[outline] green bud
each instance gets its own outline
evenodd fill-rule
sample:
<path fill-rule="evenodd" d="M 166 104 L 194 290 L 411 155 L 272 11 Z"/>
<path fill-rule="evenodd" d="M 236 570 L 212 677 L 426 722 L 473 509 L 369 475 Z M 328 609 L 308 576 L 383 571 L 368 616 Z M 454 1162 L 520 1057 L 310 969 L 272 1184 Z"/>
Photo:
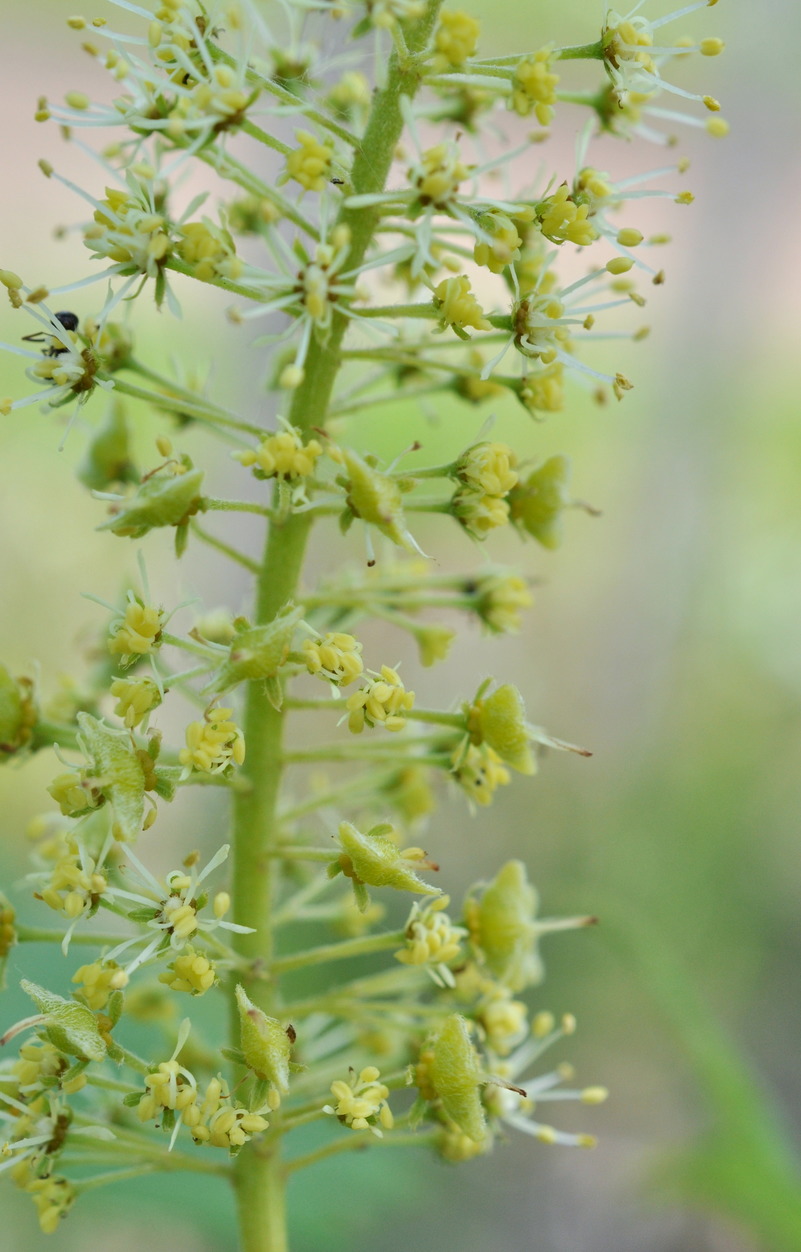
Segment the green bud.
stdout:
<path fill-rule="evenodd" d="M 73 1000 L 67 1000 L 27 980 L 22 980 L 21 987 L 35 1002 L 44 1019 L 44 1031 L 49 1041 L 63 1053 L 94 1061 L 102 1061 L 106 1055 L 106 1045 L 100 1033 L 95 1015 L 88 1007 Z"/>
<path fill-rule="evenodd" d="M 85 458 L 77 471 L 77 475 L 82 484 L 91 490 L 106 491 L 114 485 L 139 482 L 139 474 L 133 462 L 131 452 L 130 430 L 123 404 L 116 400 L 111 406 L 104 422 L 90 441 Z"/>
<path fill-rule="evenodd" d="M 519 691 L 512 685 L 506 683 L 484 699 L 477 699 L 467 715 L 472 741 L 477 744 L 485 743 L 495 751 L 506 764 L 525 775 L 533 775 L 536 771 L 536 762 L 529 746 L 530 735 L 525 719 L 525 708 Z"/>
<path fill-rule="evenodd" d="M 302 617 L 302 609 L 287 603 L 272 621 L 264 625 L 251 626 L 246 623 L 235 622 L 237 632 L 231 644 L 228 659 L 224 662 L 215 678 L 204 690 L 218 693 L 228 690 L 243 681 L 273 679 L 286 660 L 290 650 L 293 634 Z"/>
<path fill-rule="evenodd" d="M 0 665 L 0 763 L 6 757 L 15 753 L 30 740 L 32 728 L 36 720 L 36 710 L 33 700 L 33 685 L 29 679 L 14 679 L 4 666 Z"/>
<path fill-rule="evenodd" d="M 289 1071 L 291 1047 L 294 1040 L 294 1030 L 284 1028 L 277 1019 L 268 1016 L 250 1000 L 240 984 L 235 990 L 240 1020 L 240 1044 L 245 1063 L 258 1077 L 267 1081 L 282 1094 L 287 1094 L 289 1087 Z"/>
<path fill-rule="evenodd" d="M 366 833 L 362 833 L 350 823 L 344 822 L 339 825 L 338 840 L 344 853 L 332 864 L 333 873 L 342 872 L 356 883 L 379 887 L 386 886 L 419 894 L 440 895 L 440 889 L 424 882 L 411 866 L 430 865 L 421 849 L 409 848 L 402 851 L 391 836 L 393 828 L 386 824 L 376 826 Z"/>
<path fill-rule="evenodd" d="M 352 451 L 343 451 L 343 459 L 348 472 L 347 491 L 347 504 L 352 515 L 375 527 L 394 543 L 408 551 L 420 553 L 420 549 L 408 530 L 402 505 L 402 489 L 396 479 L 377 470 Z"/>
<path fill-rule="evenodd" d="M 165 472 L 154 474 L 143 481 L 134 495 L 116 507 L 116 515 L 97 529 L 101 530 L 111 530 L 115 535 L 139 539 L 154 528 L 184 524 L 203 505 L 200 493 L 204 471 L 189 469 L 185 473 L 176 475 Z"/>
<path fill-rule="evenodd" d="M 555 549 L 561 544 L 563 530 L 563 511 L 572 504 L 568 491 L 571 474 L 571 463 L 568 457 L 560 454 L 549 458 L 524 481 L 519 483 L 509 494 L 510 520 L 520 531 L 530 535 L 548 549 Z"/>
<path fill-rule="evenodd" d="M 460 1014 L 451 1014 L 434 1040 L 427 1076 L 447 1118 L 453 1123 L 473 1142 L 480 1143 L 487 1137 L 486 1119 L 481 1099 L 480 1089 L 483 1084 L 478 1055 L 471 1041 L 467 1022 Z"/>
<path fill-rule="evenodd" d="M 115 836 L 122 840 L 134 839 L 142 828 L 144 809 L 145 775 L 141 759 L 132 745 L 129 732 L 113 730 L 87 713 L 79 711 L 77 718 L 80 733 L 79 741 L 90 764 L 91 775 L 99 780 L 98 785 L 114 810 L 115 822 Z"/>

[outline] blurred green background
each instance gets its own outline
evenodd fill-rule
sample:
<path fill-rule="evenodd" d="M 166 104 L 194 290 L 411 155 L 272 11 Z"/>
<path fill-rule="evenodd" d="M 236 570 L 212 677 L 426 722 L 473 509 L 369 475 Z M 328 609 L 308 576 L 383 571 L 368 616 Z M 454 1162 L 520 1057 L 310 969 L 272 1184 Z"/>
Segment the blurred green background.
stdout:
<path fill-rule="evenodd" d="M 675 238 L 664 259 L 669 281 L 648 303 L 653 335 L 644 346 L 624 345 L 614 362 L 637 384 L 622 404 L 597 410 L 574 388 L 566 412 L 538 426 L 501 403 L 495 433 L 531 456 L 570 453 L 576 493 L 603 511 L 599 520 L 572 514 L 561 551 L 520 550 L 513 536 L 491 542 L 493 560 L 525 563 L 542 583 L 521 637 L 489 642 L 463 629 L 449 664 L 421 675 L 399 636 L 390 641 L 428 706 L 471 693 L 477 671 L 519 684 L 533 720 L 595 751 L 591 761 L 551 755 L 535 781 L 519 780 L 470 823 L 458 798 L 441 809 L 427 838 L 454 895 L 510 855 L 524 856 L 548 913 L 591 911 L 602 917 L 597 931 L 565 935 L 545 947 L 548 978 L 533 1000 L 537 1008 L 576 1012 L 580 1029 L 565 1052 L 584 1082 L 607 1084 L 613 1096 L 600 1110 L 565 1110 L 559 1124 L 599 1133 L 599 1149 L 580 1154 L 515 1138 L 486 1159 L 457 1168 L 391 1149 L 321 1166 L 295 1184 L 296 1252 L 349 1249 L 577 1252 L 801 1252 L 801 1197 L 797 1158 L 801 1108 L 798 889 L 799 740 L 801 688 L 801 427 L 798 397 L 799 235 L 792 225 L 799 183 L 799 82 L 792 51 L 801 40 L 801 10 L 788 0 L 758 6 L 729 3 L 686 24 L 727 39 L 725 57 L 694 64 L 695 84 L 721 98 L 733 132 L 723 143 L 689 131 L 691 210 L 656 200 L 647 221 Z M 84 448 L 80 430 L 58 454 L 59 426 L 34 407 L 0 421 L 0 594 L 0 658 L 17 674 L 39 661 L 42 686 L 51 693 L 103 613 L 79 597 L 84 589 L 113 600 L 134 568 L 134 546 L 94 531 L 102 516 L 71 473 Z M 67 160 L 55 129 L 30 122 L 35 96 L 103 82 L 63 27 L 73 2 L 39 0 L 7 14 L 2 94 L 2 265 L 52 286 L 84 272 L 80 239 L 54 240 L 52 226 L 82 216 L 75 200 L 35 170 L 43 154 L 95 189 L 102 178 L 80 154 Z M 90 1195 L 58 1235 L 62 1247 L 234 1249 L 232 1208 L 225 1189 L 179 1176 Z M 251 413 L 267 412 L 258 359 L 221 315 L 222 301 L 196 307 L 189 299 L 183 323 L 148 315 L 136 325 L 141 356 L 162 369 L 173 355 L 201 368 L 214 357 L 213 395 Z M 470 0 L 469 11 L 485 14 L 486 51 L 589 40 L 603 7 L 593 1 Z M 246 590 L 214 555 L 191 550 L 176 585 L 167 538 L 154 534 L 143 545 L 155 594 L 171 604 L 200 593 L 208 604 L 246 605 Z M 423 430 L 427 451 L 455 451 L 476 435 L 482 416 L 438 404 L 436 424 L 405 406 L 363 420 L 363 443 L 394 455 Z M 23 827 L 39 809 L 54 762 L 39 758 L 0 775 L 3 881 L 14 884 L 25 871 Z M 31 1252 L 53 1244 L 39 1233 L 30 1201 L 5 1187 L 4 1249 Z M 159 868 L 167 868 L 189 820 L 194 841 L 215 841 L 208 808 L 188 814 L 165 814 Z M 605 144 L 595 160 L 616 175 L 665 163 L 659 149 Z M 423 542 L 443 562 L 469 569 L 476 551 L 433 525 Z M 61 956 L 16 953 L 10 983 L 23 972 L 56 982 L 65 976 Z M 578 112 L 564 109 L 553 144 L 562 171 L 569 176 Z M 24 394 L 16 362 L 1 355 L 0 394 Z M 211 476 L 220 495 L 235 482 L 222 446 Z M 136 413 L 143 455 L 158 427 L 148 412 Z M 0 337 L 17 342 L 19 323 L 0 308 Z M 4 1024 L 23 1008 L 12 989 L 0 1002 Z M 192 435 L 181 443 L 207 464 L 210 444 Z M 334 534 L 319 562 L 337 560 L 343 544 Z M 246 521 L 239 541 L 259 542 Z"/>

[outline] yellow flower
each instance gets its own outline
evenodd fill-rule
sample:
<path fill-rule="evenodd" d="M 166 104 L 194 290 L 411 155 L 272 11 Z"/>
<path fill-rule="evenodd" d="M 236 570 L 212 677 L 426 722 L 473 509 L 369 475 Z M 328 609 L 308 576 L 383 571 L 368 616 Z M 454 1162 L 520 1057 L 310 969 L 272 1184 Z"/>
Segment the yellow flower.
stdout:
<path fill-rule="evenodd" d="M 209 773 L 221 773 L 233 765 L 241 765 L 245 757 L 245 745 L 243 733 L 232 720 L 233 709 L 215 708 L 207 711 L 203 721 L 190 723 L 186 730 L 186 747 L 179 752 L 179 761 L 184 767 L 187 774 L 194 768 Z"/>
<path fill-rule="evenodd" d="M 306 190 L 321 192 L 325 187 L 329 178 L 334 153 L 330 146 L 320 143 L 311 132 L 302 130 L 296 132 L 296 137 L 301 146 L 288 155 L 284 180 L 293 179 L 300 183 Z"/>
<path fill-rule="evenodd" d="M 323 1112 L 336 1116 L 344 1124 L 354 1130 L 369 1130 L 378 1137 L 382 1137 L 382 1128 L 390 1130 L 395 1122 L 388 1103 L 389 1089 L 378 1081 L 381 1072 L 374 1066 L 367 1066 L 357 1075 L 351 1070 L 348 1081 L 337 1080 L 331 1084 L 330 1090 L 336 1101 L 336 1105 L 324 1105 Z"/>
<path fill-rule="evenodd" d="M 516 454 L 508 445 L 497 442 L 484 441 L 471 446 L 460 456 L 456 464 L 456 476 L 467 486 L 491 496 L 503 497 L 518 483 L 518 475 L 515 468 L 517 461 Z"/>
<path fill-rule="evenodd" d="M 503 211 L 492 209 L 477 217 L 477 224 L 481 231 L 487 238 L 480 238 L 474 247 L 474 259 L 477 264 L 488 267 L 492 273 L 499 274 L 508 265 L 519 257 L 522 240 L 513 221 Z"/>
<path fill-rule="evenodd" d="M 472 290 L 469 278 L 465 274 L 440 281 L 434 292 L 434 301 L 439 313 L 442 325 L 461 330 L 468 326 L 480 330 L 491 330 L 491 324 L 485 316 Z"/>
<path fill-rule="evenodd" d="M 126 726 L 132 728 L 140 724 L 151 710 L 161 703 L 162 697 L 157 685 L 152 679 L 146 677 L 134 679 L 116 679 L 111 683 L 110 694 L 118 699 L 114 711 L 115 715 L 123 719 Z"/>
<path fill-rule="evenodd" d="M 439 61 L 445 66 L 459 67 L 463 65 L 467 59 L 475 55 L 481 24 L 473 17 L 461 11 L 449 12 L 442 12 L 434 43 Z"/>
<path fill-rule="evenodd" d="M 490 573 L 476 580 L 474 591 L 476 598 L 476 611 L 485 625 L 494 633 L 516 633 L 521 628 L 521 618 L 520 611 L 531 606 L 533 601 L 530 591 L 524 580 L 517 576 Z"/>
<path fill-rule="evenodd" d="M 549 44 L 533 55 L 522 60 L 517 66 L 513 80 L 511 106 L 520 116 L 528 116 L 533 110 L 541 126 L 548 126 L 553 119 L 556 100 L 556 86 L 560 80 L 558 75 L 552 71 L 553 47 Z"/>
<path fill-rule="evenodd" d="M 405 930 L 405 946 L 394 954 L 397 961 L 409 965 L 427 967 L 433 979 L 438 985 L 452 987 L 455 982 L 447 964 L 461 956 L 460 941 L 467 932 L 462 928 L 454 925 L 449 916 L 442 911 L 449 906 L 450 898 L 444 895 L 424 905 L 418 902 L 413 904 Z"/>
<path fill-rule="evenodd" d="M 316 640 L 306 640 L 303 645 L 304 659 L 309 672 L 339 686 L 347 686 L 361 675 L 364 668 L 361 654 L 363 645 L 350 634 L 338 632 L 330 632 Z"/>
<path fill-rule="evenodd" d="M 163 973 L 159 975 L 159 981 L 165 984 L 173 991 L 190 993 L 195 996 L 202 995 L 216 983 L 217 978 L 214 964 L 203 954 L 197 951 L 190 945 L 186 945 L 182 953 L 175 958 Z"/>
<path fill-rule="evenodd" d="M 127 973 L 113 961 L 107 962 L 97 961 L 80 967 L 72 977 L 72 982 L 79 985 L 78 996 L 94 1011 L 104 1009 L 114 991 L 120 990 L 127 986 L 129 979 Z"/>
<path fill-rule="evenodd" d="M 451 507 L 454 515 L 475 539 L 484 540 L 491 531 L 506 524 L 509 519 L 509 506 L 503 498 L 487 494 L 480 490 L 469 487 L 462 487 L 454 495 L 451 502 Z"/>
<path fill-rule="evenodd" d="M 424 206 L 431 204 L 439 208 L 445 208 L 448 202 L 457 195 L 459 185 L 469 174 L 471 168 L 460 162 L 458 149 L 454 143 L 442 143 L 423 152 L 419 164 L 409 169 L 408 175 L 418 194 L 420 203 Z"/>
<path fill-rule="evenodd" d="M 240 277 L 244 268 L 244 263 L 236 254 L 234 241 L 227 231 L 205 218 L 200 222 L 188 222 L 180 228 L 182 238 L 175 247 L 181 259 L 190 266 L 194 277 L 201 281 L 208 281 L 219 276 L 234 280 Z"/>
<path fill-rule="evenodd" d="M 305 445 L 297 432 L 291 428 L 279 432 L 264 439 L 257 449 L 232 453 L 233 457 L 246 467 L 253 466 L 256 476 L 264 479 L 275 477 L 290 480 L 311 476 L 314 472 L 316 461 L 324 450 L 318 440 L 312 439 Z"/>
<path fill-rule="evenodd" d="M 159 646 L 164 617 L 163 609 L 143 604 L 129 591 L 128 603 L 122 618 L 112 623 L 108 649 L 112 655 L 120 655 L 124 661 L 150 653 Z"/>
<path fill-rule="evenodd" d="M 361 733 L 365 726 L 372 728 L 378 723 L 383 724 L 388 731 L 401 731 L 406 725 L 405 714 L 413 708 L 416 694 L 406 690 L 396 670 L 384 664 L 379 674 L 364 687 L 349 697 L 346 703 L 348 714 L 348 727 L 354 733 Z"/>
<path fill-rule="evenodd" d="M 461 748 L 457 750 L 453 771 L 454 777 L 467 793 L 470 798 L 480 805 L 485 806 L 491 804 L 496 788 L 510 782 L 510 773 L 504 766 L 498 753 L 486 744 L 478 746 L 471 743 L 464 753 Z"/>
<path fill-rule="evenodd" d="M 591 207 L 588 203 L 577 204 L 571 197 L 570 189 L 565 182 L 559 186 L 555 192 L 537 204 L 537 215 L 543 235 L 554 243 L 570 242 L 580 246 L 587 246 L 598 237 L 598 233 L 589 218 Z"/>

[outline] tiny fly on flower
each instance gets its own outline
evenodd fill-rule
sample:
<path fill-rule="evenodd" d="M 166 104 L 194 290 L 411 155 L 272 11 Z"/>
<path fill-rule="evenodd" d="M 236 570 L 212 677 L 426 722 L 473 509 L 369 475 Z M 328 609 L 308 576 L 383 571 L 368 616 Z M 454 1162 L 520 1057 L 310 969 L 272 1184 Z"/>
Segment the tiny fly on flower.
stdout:
<path fill-rule="evenodd" d="M 25 342 L 46 343 L 47 347 L 43 349 L 43 355 L 50 357 L 54 357 L 68 351 L 67 347 L 54 335 L 44 331 L 40 331 L 22 337 Z M 79 320 L 77 315 L 68 311 L 63 311 L 55 313 L 55 320 L 61 324 L 66 331 L 72 332 L 78 330 Z"/>

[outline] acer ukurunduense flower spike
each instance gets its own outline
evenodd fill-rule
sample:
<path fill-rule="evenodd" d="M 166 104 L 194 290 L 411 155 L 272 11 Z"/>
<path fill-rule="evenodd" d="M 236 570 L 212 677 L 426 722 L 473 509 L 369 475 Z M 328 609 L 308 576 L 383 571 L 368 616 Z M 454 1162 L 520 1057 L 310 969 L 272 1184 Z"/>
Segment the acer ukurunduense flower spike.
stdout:
<path fill-rule="evenodd" d="M 57 121 L 68 144 L 59 165 L 39 164 L 89 206 L 81 235 L 93 266 L 54 291 L 25 282 L 33 258 L 4 255 L 0 281 L 9 301 L 5 350 L 22 359 L 35 390 L 0 398 L 5 422 L 27 405 L 98 416 L 78 477 L 95 495 L 98 527 L 126 565 L 136 544 L 208 545 L 254 580 L 245 613 L 187 602 L 168 613 L 141 571 L 99 633 L 92 669 L 49 699 L 33 676 L 0 669 L 0 761 L 55 748 L 62 765 L 47 790 L 58 808 L 31 822 L 33 896 L 51 926 L 22 924 L 5 897 L 0 910 L 0 959 L 31 941 L 53 942 L 71 998 L 24 980 L 39 1012 L 5 1027 L 2 1084 L 5 1172 L 31 1196 L 48 1233 L 89 1188 L 155 1170 L 199 1170 L 235 1184 L 243 1252 L 286 1252 L 285 1178 L 329 1156 L 377 1143 L 419 1145 L 455 1161 L 486 1153 L 509 1125 L 548 1144 L 592 1146 L 594 1137 L 564 1132 L 533 1115 L 545 1101 L 603 1102 L 604 1087 L 567 1088 L 569 1065 L 540 1070 L 540 1057 L 576 1029 L 529 999 L 545 975 L 539 945 L 554 932 L 588 926 L 595 918 L 542 919 L 525 864 L 515 858 L 452 904 L 451 869 L 428 850 L 427 817 L 443 792 L 481 818 L 501 785 L 529 786 L 543 749 L 575 747 L 531 722 L 511 674 L 455 686 L 447 708 L 427 707 L 424 675 L 396 665 L 394 629 L 413 635 L 423 667 L 445 662 L 455 631 L 435 614 L 458 609 L 493 634 L 513 634 L 532 605 L 531 577 L 486 560 L 501 527 L 552 550 L 564 539 L 566 509 L 595 510 L 569 495 L 569 459 L 489 439 L 477 422 L 447 465 L 425 463 L 425 433 L 391 465 L 349 428 L 350 415 L 447 393 L 472 409 L 508 392 L 533 416 L 557 413 L 577 385 L 621 400 L 632 385 L 614 357 L 616 338 L 644 339 L 639 312 L 665 275 L 627 202 L 658 195 L 689 205 L 684 162 L 620 179 L 591 163 L 598 131 L 665 140 L 655 126 L 682 120 L 725 134 L 718 101 L 672 83 L 674 59 L 723 50 L 714 34 L 666 43 L 666 22 L 710 6 L 694 2 L 664 18 L 609 10 L 582 45 L 560 48 L 544 29 L 511 56 L 482 56 L 480 22 L 435 0 L 357 0 L 353 3 L 168 0 L 158 6 L 109 0 L 106 18 L 69 17 L 87 55 L 111 75 L 110 97 L 96 102 L 77 86 L 59 103 L 39 98 L 36 119 Z M 271 420 L 210 395 L 191 364 L 139 358 L 135 341 L 136 302 L 153 299 L 166 319 L 189 310 L 203 285 L 226 292 L 234 325 L 271 317 L 268 338 L 255 341 L 277 403 Z M 187 830 L 180 866 L 161 878 L 150 867 L 162 805 L 180 804 L 185 788 L 211 786 L 228 794 L 231 830 Z M 577 110 L 577 156 L 570 168 L 548 167 L 533 186 L 515 185 L 516 163 L 566 109 Z M 188 424 L 212 429 L 241 467 L 242 499 L 214 496 L 215 457 L 197 467 L 179 443 Z M 305 572 L 305 555 L 326 516 L 365 539 L 365 563 L 346 565 L 335 538 L 316 585 Z M 144 465 L 135 461 L 127 398 L 151 405 L 165 425 Z M 192 1021 L 198 997 L 227 999 L 231 1037 L 202 1038 Z M 224 528 L 228 512 L 248 512 L 265 534 L 261 560 L 242 552 Z M 473 575 L 451 573 L 440 563 L 451 542 L 483 545 Z M 68 177 L 70 143 L 96 156 L 97 178 L 84 188 Z M 122 1043 L 128 1018 L 152 1032 L 145 1061 Z M 404 925 L 382 926 L 392 893 L 415 897 Z M 326 967 L 322 990 L 299 998 L 291 974 Z M 332 22 L 351 23 L 348 58 L 330 56 Z M 294 1131 L 313 1121 L 329 1136 L 304 1156 Z M 564 90 L 562 61 L 585 62 L 585 90 Z M 216 190 L 188 196 L 183 174 L 202 165 Z M 484 174 L 504 168 L 503 197 L 487 196 Z M 608 340 L 606 363 L 584 359 L 585 343 Z M 371 617 L 388 627 L 383 643 L 367 645 Z M 178 743 L 163 740 L 162 713 L 181 728 Z M 349 962 L 372 956 L 373 972 L 353 974 Z M 588 256 L 570 274 L 563 260 L 576 249 Z M 203 838 L 217 849 L 206 863 L 194 845 Z M 74 959 L 70 945 L 94 948 L 91 960 Z M 408 300 L 381 303 L 401 282 Z M 663 107 L 676 94 L 693 114 Z M 524 134 L 521 117 L 545 129 Z"/>

